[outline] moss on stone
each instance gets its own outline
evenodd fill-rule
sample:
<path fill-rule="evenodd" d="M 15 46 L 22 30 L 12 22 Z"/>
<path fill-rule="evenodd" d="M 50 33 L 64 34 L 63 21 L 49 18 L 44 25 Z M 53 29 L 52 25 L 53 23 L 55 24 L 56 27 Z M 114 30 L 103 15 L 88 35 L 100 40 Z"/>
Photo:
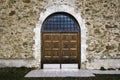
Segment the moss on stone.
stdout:
<path fill-rule="evenodd" d="M 13 16 L 16 12 L 15 11 L 11 11 L 9 14 L 9 16 Z"/>
<path fill-rule="evenodd" d="M 120 44 L 119 42 L 118 51 L 120 51 Z"/>
<path fill-rule="evenodd" d="M 8 8 L 12 8 L 12 4 L 10 3 L 6 6 L 8 6 Z"/>
<path fill-rule="evenodd" d="M 114 48 L 114 46 L 112 45 L 107 45 L 106 48 L 108 50 L 113 50 Z"/>
<path fill-rule="evenodd" d="M 25 3 L 30 3 L 32 1 L 30 0 L 21 0 Z"/>
<path fill-rule="evenodd" d="M 10 2 L 14 4 L 15 2 L 16 4 L 16 0 L 10 0 Z"/>
<path fill-rule="evenodd" d="M 0 0 L 0 3 L 4 2 L 4 0 Z"/>
<path fill-rule="evenodd" d="M 115 41 L 119 42 L 120 40 L 120 33 L 117 32 L 113 34 L 115 35 L 114 39 Z"/>
<path fill-rule="evenodd" d="M 110 58 L 111 56 L 109 50 L 105 50 L 102 55 L 104 56 L 101 58 Z"/>
<path fill-rule="evenodd" d="M 98 34 L 102 34 L 101 33 L 99 29 L 95 29 L 94 32 L 94 33 L 98 35 Z"/>
<path fill-rule="evenodd" d="M 3 29 L 0 29 L 0 33 L 3 32 Z"/>
<path fill-rule="evenodd" d="M 90 25 L 90 23 L 88 22 L 85 23 L 88 25 Z"/>
<path fill-rule="evenodd" d="M 118 26 L 116 25 L 105 25 L 106 28 L 118 28 Z"/>

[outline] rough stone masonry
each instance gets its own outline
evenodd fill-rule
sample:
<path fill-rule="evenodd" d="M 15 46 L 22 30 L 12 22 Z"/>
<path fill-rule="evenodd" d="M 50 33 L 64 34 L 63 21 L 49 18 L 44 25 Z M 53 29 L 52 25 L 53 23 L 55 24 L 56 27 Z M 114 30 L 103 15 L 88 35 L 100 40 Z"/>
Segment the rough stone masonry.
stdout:
<path fill-rule="evenodd" d="M 120 68 L 120 0 L 70 0 L 74 2 L 75 3 L 73 3 L 76 10 L 81 13 L 81 17 L 85 20 L 85 25 L 87 29 L 86 36 L 87 37 L 86 44 L 87 44 L 86 53 L 87 53 L 85 61 L 81 63 L 83 67 L 81 68 L 94 69 L 100 69 L 100 67 L 105 67 L 106 69 L 111 68 L 117 69 Z M 34 30 L 35 27 L 39 20 L 39 15 L 40 13 L 46 11 L 45 7 L 48 3 L 48 0 L 0 0 L 0 60 L 4 60 L 6 61 L 0 63 L 0 66 L 9 66 L 10 63 L 7 61 L 12 60 L 11 64 L 12 63 L 16 62 L 13 60 L 22 60 L 20 66 L 24 66 L 28 65 L 23 61 L 28 60 L 34 60 L 35 58 L 33 53 L 34 53 L 33 47 L 35 43 L 34 39 L 33 39 L 35 35 Z M 29 63 L 32 65 L 28 66 L 29 67 L 40 67 L 37 64 L 33 64 L 33 66 L 30 61 Z M 59 0 L 64 2 L 66 1 L 71 2 L 67 0 Z M 60 1 L 58 0 L 51 0 L 52 2 L 56 1 Z M 68 5 L 66 2 L 64 5 Z M 36 63 L 36 61 L 32 61 Z M 52 4 L 55 5 L 57 4 Z"/>

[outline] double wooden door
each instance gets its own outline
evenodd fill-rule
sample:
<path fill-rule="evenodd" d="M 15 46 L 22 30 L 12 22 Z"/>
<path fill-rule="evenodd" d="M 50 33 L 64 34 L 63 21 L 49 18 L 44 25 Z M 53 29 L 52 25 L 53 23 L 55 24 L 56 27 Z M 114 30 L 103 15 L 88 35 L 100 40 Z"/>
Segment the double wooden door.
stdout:
<path fill-rule="evenodd" d="M 43 69 L 43 64 L 55 64 L 53 63 L 62 64 L 66 63 L 64 64 L 70 63 L 68 64 L 73 63 L 78 63 L 78 68 L 80 68 L 80 42 L 79 44 L 80 40 L 79 34 L 78 32 L 64 33 L 59 33 L 51 32 L 53 33 L 43 32 L 42 35 L 42 67 Z"/>

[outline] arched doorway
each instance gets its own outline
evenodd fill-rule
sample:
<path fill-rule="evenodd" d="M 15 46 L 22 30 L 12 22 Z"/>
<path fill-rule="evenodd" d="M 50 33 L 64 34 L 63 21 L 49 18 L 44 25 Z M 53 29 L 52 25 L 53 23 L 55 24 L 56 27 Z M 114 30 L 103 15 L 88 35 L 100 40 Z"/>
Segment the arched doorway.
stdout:
<path fill-rule="evenodd" d="M 78 64 L 78 68 L 80 68 L 80 51 L 81 53 L 80 48 L 80 28 L 78 23 L 74 17 L 69 14 L 65 13 L 55 13 L 47 17 L 43 24 L 42 23 L 41 34 L 42 32 L 41 39 L 42 39 L 41 42 L 42 43 L 41 46 L 41 52 L 42 50 L 41 59 L 41 68 L 43 68 L 43 64 L 66 64 L 70 63 L 68 64 L 76 63 Z"/>

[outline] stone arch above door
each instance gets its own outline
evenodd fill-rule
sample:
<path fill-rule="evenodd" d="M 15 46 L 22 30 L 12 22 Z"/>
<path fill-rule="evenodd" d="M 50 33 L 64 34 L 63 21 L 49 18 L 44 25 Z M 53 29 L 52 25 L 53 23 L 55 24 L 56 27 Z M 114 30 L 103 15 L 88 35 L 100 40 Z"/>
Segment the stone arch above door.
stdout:
<path fill-rule="evenodd" d="M 54 13 L 60 12 L 64 12 L 69 14 L 73 16 L 77 21 L 80 26 L 81 30 L 81 62 L 84 62 L 86 59 L 86 53 L 87 55 L 86 49 L 87 45 L 86 44 L 86 36 L 87 28 L 85 26 L 85 21 L 86 20 L 82 19 L 80 11 L 79 13 L 76 8 L 72 6 L 65 4 L 60 4 L 58 5 L 52 5 L 48 7 L 44 7 L 46 8 L 41 12 L 39 16 L 40 16 L 39 19 L 38 23 L 36 25 L 35 30 L 34 28 L 35 35 L 34 37 L 35 43 L 33 47 L 34 52 L 33 54 L 36 61 L 36 64 L 40 65 L 41 59 L 41 28 L 44 21 L 48 16 Z"/>

